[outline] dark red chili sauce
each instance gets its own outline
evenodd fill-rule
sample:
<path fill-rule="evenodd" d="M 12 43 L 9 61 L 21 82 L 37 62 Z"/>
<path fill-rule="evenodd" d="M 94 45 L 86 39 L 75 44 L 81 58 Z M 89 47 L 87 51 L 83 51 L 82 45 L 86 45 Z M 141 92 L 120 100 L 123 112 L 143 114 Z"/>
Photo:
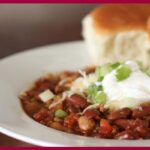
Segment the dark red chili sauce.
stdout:
<path fill-rule="evenodd" d="M 66 97 L 66 99 L 54 107 L 49 110 L 49 106 L 51 103 L 59 101 L 61 93 L 70 88 L 71 84 L 74 80 L 81 75 L 77 72 L 71 72 L 67 71 L 56 75 L 51 74 L 44 78 L 42 78 L 36 81 L 33 87 L 22 95 L 20 97 L 23 108 L 28 115 L 36 121 L 48 127 L 63 131 L 64 132 L 86 136 L 91 137 L 101 138 L 116 139 L 127 139 L 131 140 L 136 139 L 150 139 L 150 105 L 143 105 L 133 109 L 125 108 L 116 111 L 112 111 L 108 109 L 104 109 L 104 108 L 101 104 L 95 108 L 89 109 L 83 113 L 81 113 L 86 107 L 90 105 L 85 98 L 80 95 L 76 94 L 71 95 L 70 97 Z M 51 100 L 45 103 L 40 100 L 39 94 L 49 88 L 56 96 Z M 68 114 L 63 118 L 57 118 L 54 113 L 59 109 L 64 110 Z M 87 68 L 85 70 L 87 74 L 94 72 L 96 68 Z M 59 83 L 66 78 L 66 82 L 60 85 Z"/>

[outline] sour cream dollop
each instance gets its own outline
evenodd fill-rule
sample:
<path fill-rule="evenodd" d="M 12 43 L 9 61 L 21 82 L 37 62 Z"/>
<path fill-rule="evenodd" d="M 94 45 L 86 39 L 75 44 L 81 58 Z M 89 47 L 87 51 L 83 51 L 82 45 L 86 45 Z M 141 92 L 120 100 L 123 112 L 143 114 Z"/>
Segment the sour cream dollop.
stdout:
<path fill-rule="evenodd" d="M 150 77 L 145 73 L 140 70 L 139 66 L 136 62 L 132 61 L 126 61 L 125 64 L 128 65 L 132 72 L 128 78 L 122 81 L 117 81 L 115 74 L 116 74 L 116 70 L 114 70 L 106 75 L 103 80 L 102 83 L 103 88 L 105 93 L 106 93 L 107 97 L 106 105 L 105 106 L 110 108 L 119 109 L 125 107 L 130 107 L 132 108 L 138 106 L 138 105 L 143 103 L 150 102 Z"/>

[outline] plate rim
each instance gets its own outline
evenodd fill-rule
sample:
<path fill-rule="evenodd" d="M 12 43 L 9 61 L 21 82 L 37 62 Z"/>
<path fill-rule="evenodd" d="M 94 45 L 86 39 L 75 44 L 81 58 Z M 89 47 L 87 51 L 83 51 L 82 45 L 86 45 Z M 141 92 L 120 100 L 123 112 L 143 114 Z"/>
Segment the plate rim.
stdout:
<path fill-rule="evenodd" d="M 35 145 L 42 146 L 53 146 L 60 147 L 60 146 L 62 147 L 67 145 L 57 144 L 58 145 L 50 143 L 46 141 L 45 142 L 25 135 L 22 135 L 18 133 L 14 132 L 6 127 L 2 127 L 4 126 L 0 123 L 0 133 L 2 133 L 6 135 L 22 141 Z M 52 49 L 54 47 L 60 46 L 64 46 L 70 44 L 82 44 L 85 42 L 81 40 L 77 40 L 79 41 L 71 41 L 58 43 L 46 45 L 28 49 L 21 52 L 18 52 L 7 56 L 0 59 L 0 65 L 3 61 L 7 61 L 7 60 L 12 58 L 15 57 L 19 57 L 20 55 L 24 55 L 30 53 L 36 53 L 36 52 L 41 50 L 42 49 L 48 49 L 48 48 Z M 148 140 L 138 140 L 138 141 L 136 140 L 133 142 L 131 142 L 137 145 L 131 145 L 129 144 L 124 147 L 133 146 L 135 146 L 140 145 L 139 141 L 142 141 L 141 144 L 141 146 L 146 146 L 144 147 L 150 146 L 150 143 L 149 145 L 147 144 L 150 140 L 150 139 L 146 139 Z M 132 141 L 130 140 L 124 140 L 120 141 L 116 140 L 99 139 L 97 140 L 109 141 L 107 142 L 113 141 L 117 141 L 117 143 L 121 143 L 124 142 L 129 143 Z M 108 145 L 109 146 L 114 147 L 118 147 L 116 146 L 118 145 L 110 143 L 112 144 Z M 77 145 L 76 147 L 81 146 L 82 146 L 82 145 Z M 108 146 L 106 145 L 99 145 L 102 146 Z M 74 145 L 70 145 L 68 146 L 72 146 Z M 83 145 L 83 146 L 85 146 L 87 145 Z M 90 147 L 89 144 L 88 146 Z"/>

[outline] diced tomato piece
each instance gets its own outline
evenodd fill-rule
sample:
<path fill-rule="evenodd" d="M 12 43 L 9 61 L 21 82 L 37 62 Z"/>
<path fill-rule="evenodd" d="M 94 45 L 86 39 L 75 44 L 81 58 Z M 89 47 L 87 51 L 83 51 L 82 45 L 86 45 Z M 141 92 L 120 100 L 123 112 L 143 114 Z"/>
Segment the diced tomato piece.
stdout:
<path fill-rule="evenodd" d="M 72 113 L 70 115 L 66 117 L 64 121 L 64 125 L 68 127 L 69 128 L 71 128 L 78 123 L 78 118 L 80 118 L 76 115 L 78 114 Z"/>
<path fill-rule="evenodd" d="M 109 122 L 105 119 L 101 119 L 100 124 L 99 132 L 102 137 L 108 138 L 112 136 L 113 127 L 111 126 Z"/>
<path fill-rule="evenodd" d="M 37 121 L 41 121 L 48 117 L 49 115 L 48 111 L 44 110 L 46 109 L 41 109 L 40 111 L 34 114 L 33 118 Z"/>

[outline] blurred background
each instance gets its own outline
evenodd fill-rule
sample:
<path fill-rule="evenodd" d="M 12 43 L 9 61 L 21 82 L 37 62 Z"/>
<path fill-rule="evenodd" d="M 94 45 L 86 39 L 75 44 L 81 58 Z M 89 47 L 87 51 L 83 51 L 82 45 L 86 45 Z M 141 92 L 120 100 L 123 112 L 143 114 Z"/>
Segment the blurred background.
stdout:
<path fill-rule="evenodd" d="M 97 5 L 87 4 L 32 4 L 1 4 L 0 7 L 0 58 L 4 57 L 13 53 L 25 50 L 29 48 L 40 46 L 48 44 L 63 42 L 67 41 L 78 40 L 82 39 L 81 34 L 81 20 L 90 10 Z"/>
<path fill-rule="evenodd" d="M 98 5 L 96 4 L 0 4 L 0 58 L 4 57 L 17 52 L 24 51 L 30 48 L 51 44 L 62 42 L 77 40 L 82 40 L 81 31 L 81 21 L 86 14 L 92 9 Z M 22 142 L 6 136 L 0 133 L 0 146 L 32 146 L 32 145 Z"/>

